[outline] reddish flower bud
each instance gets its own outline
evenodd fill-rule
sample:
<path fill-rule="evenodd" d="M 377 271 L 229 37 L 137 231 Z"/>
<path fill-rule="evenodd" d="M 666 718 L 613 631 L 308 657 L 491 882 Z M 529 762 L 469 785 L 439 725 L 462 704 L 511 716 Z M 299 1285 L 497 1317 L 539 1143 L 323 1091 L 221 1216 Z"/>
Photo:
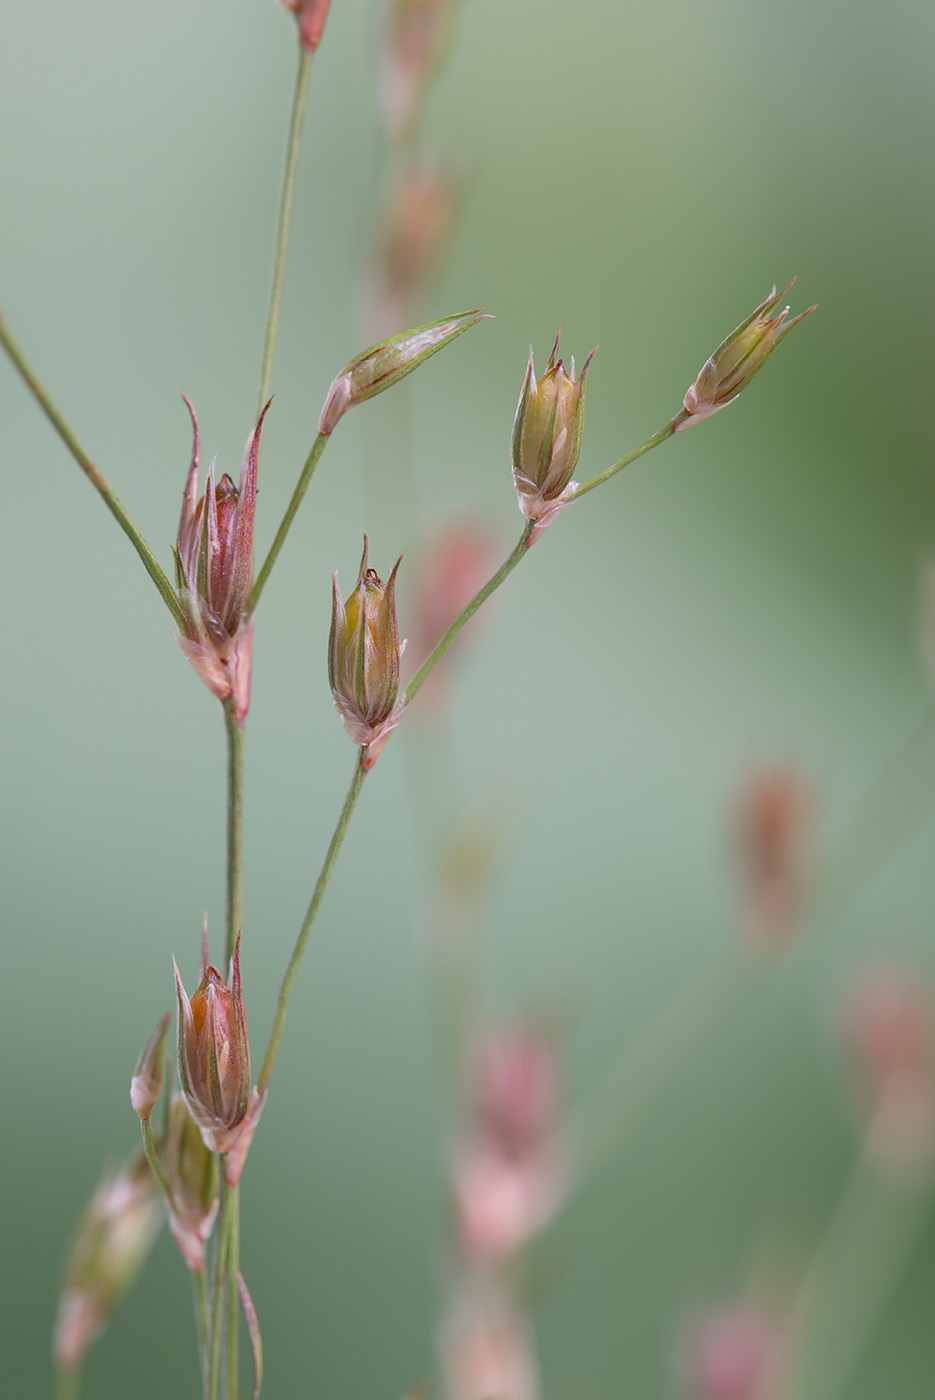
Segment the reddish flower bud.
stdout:
<path fill-rule="evenodd" d="M 589 355 L 576 382 L 574 358 L 569 375 L 558 357 L 560 331 L 553 347 L 545 373 L 536 380 L 532 350 L 515 418 L 512 439 L 513 478 L 521 512 L 530 520 L 537 523 L 537 535 L 572 497 L 574 486 L 572 478 L 579 457 L 584 424 L 585 378 L 596 349 Z"/>
<path fill-rule="evenodd" d="M 778 768 L 760 774 L 749 781 L 740 799 L 737 826 L 745 907 L 745 932 L 754 942 L 775 947 L 786 943 L 801 918 L 806 886 L 806 859 L 811 813 L 811 796 L 803 779 L 791 769 Z"/>
<path fill-rule="evenodd" d="M 749 1302 L 739 1302 L 708 1313 L 694 1325 L 685 1349 L 685 1365 L 687 1390 L 690 1400 L 774 1400 L 781 1393 L 780 1384 L 783 1357 L 780 1329 L 765 1313 Z"/>
<path fill-rule="evenodd" d="M 165 1037 L 171 1015 L 167 1012 L 161 1019 L 138 1059 L 131 1082 L 130 1092 L 132 1106 L 142 1121 L 149 1119 L 160 1094 L 164 1075 L 165 1053 Z"/>
<path fill-rule="evenodd" d="M 781 342 L 817 305 L 813 305 L 789 321 L 785 320 L 790 308 L 786 306 L 777 316 L 770 315 L 794 282 L 794 277 L 782 291 L 777 293 L 775 287 L 767 298 L 721 344 L 705 364 L 684 397 L 684 414 L 675 419 L 676 431 L 682 430 L 712 415 L 733 401 L 759 371 Z"/>
<path fill-rule="evenodd" d="M 175 555 L 177 588 L 187 624 L 185 634 L 177 638 L 184 652 L 209 689 L 223 703 L 233 699 L 236 718 L 242 722 L 249 706 L 252 621 L 245 616 L 252 584 L 254 523 L 260 434 L 269 403 L 265 406 L 247 444 L 238 485 L 225 474 L 215 486 L 213 461 L 209 467 L 204 495 L 199 500 L 200 440 L 197 417 L 189 400 L 183 395 L 193 423 L 193 451 L 184 493 Z"/>
<path fill-rule="evenodd" d="M 196 1274 L 205 1268 L 206 1245 L 211 1233 L 219 1204 L 219 1176 L 216 1158 L 206 1145 L 201 1132 L 192 1118 L 184 1098 L 175 1095 L 171 1104 L 165 1143 L 159 1153 L 171 1191 L 167 1203 L 170 1227 L 177 1245 L 190 1270 Z"/>
<path fill-rule="evenodd" d="M 279 0 L 284 9 L 296 17 L 300 46 L 306 53 L 314 53 L 320 44 L 331 0 Z"/>
<path fill-rule="evenodd" d="M 64 1371 L 78 1371 L 90 1342 L 104 1329 L 113 1312 L 134 1281 L 163 1221 L 160 1193 L 143 1154 L 140 1150 L 116 1173 L 104 1179 L 96 1191 L 79 1224 L 67 1261 L 53 1343 L 57 1366 Z"/>
<path fill-rule="evenodd" d="M 428 654 L 490 576 L 494 566 L 492 537 L 475 523 L 466 520 L 453 523 L 437 534 L 421 561 L 413 591 L 414 621 L 411 634 L 411 644 L 419 656 Z M 425 714 L 427 696 L 434 696 L 436 703 L 442 693 L 444 676 L 451 652 L 430 672 L 420 691 L 420 703 Z"/>
<path fill-rule="evenodd" d="M 336 572 L 333 576 L 333 606 L 329 645 L 329 681 L 334 702 L 349 736 L 355 744 L 370 747 L 373 760 L 386 738 L 399 719 L 396 709 L 401 651 L 395 609 L 395 582 L 401 556 L 384 586 L 374 570 L 367 568 L 368 544 L 364 535 L 364 547 L 356 587 L 345 604 L 340 593 Z"/>
<path fill-rule="evenodd" d="M 324 435 L 332 433 L 343 415 L 351 408 L 379 394 L 416 369 L 428 359 L 472 326 L 489 317 L 478 309 L 428 323 L 384 340 L 370 347 L 342 370 L 332 383 L 320 416 L 319 432 Z"/>
<path fill-rule="evenodd" d="M 178 1065 L 181 1087 L 193 1119 L 201 1130 L 205 1143 L 213 1152 L 225 1154 L 233 1148 L 251 1100 L 250 1057 L 240 971 L 240 941 L 239 934 L 232 959 L 228 986 L 214 967 L 203 965 L 201 982 L 189 1001 L 178 970 L 174 963 L 178 1006 Z"/>

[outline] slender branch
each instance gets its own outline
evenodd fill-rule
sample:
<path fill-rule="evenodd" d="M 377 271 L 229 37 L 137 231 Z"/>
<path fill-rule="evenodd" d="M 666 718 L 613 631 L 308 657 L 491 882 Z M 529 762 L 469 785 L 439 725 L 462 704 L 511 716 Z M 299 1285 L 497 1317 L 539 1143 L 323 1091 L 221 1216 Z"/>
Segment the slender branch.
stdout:
<path fill-rule="evenodd" d="M 83 448 L 36 376 L 0 315 L 0 342 L 31 393 L 76 462 L 97 491 L 133 546 L 180 630 L 185 632 L 185 618 L 175 592 L 168 578 L 160 566 L 151 549 L 110 486 Z"/>
<path fill-rule="evenodd" d="M 70 1367 L 61 1366 L 57 1368 L 55 1375 L 54 1390 L 54 1400 L 78 1400 L 80 1390 L 81 1370 L 80 1366 Z"/>
<path fill-rule="evenodd" d="M 227 1345 L 226 1372 L 227 1400 L 238 1400 L 238 1384 L 239 1296 L 238 1292 L 240 1213 L 239 1188 L 235 1187 L 231 1189 L 232 1198 L 230 1226 L 226 1268 L 228 1309 L 226 1341 Z"/>
<path fill-rule="evenodd" d="M 221 1176 L 221 1200 L 216 1242 L 211 1307 L 210 1333 L 205 1383 L 205 1400 L 219 1400 L 219 1384 L 222 1338 L 224 1327 L 224 1303 L 225 1291 L 230 1282 L 227 1265 L 228 1261 L 232 1219 L 232 1211 L 237 1205 L 237 1189 L 228 1187 L 222 1171 Z"/>
<path fill-rule="evenodd" d="M 313 55 L 299 46 L 299 59 L 289 123 L 282 181 L 269 305 L 263 347 L 257 415 L 268 400 L 270 387 L 282 296 L 287 252 L 291 225 L 302 128 Z"/>
<path fill-rule="evenodd" d="M 261 1096 L 266 1092 L 275 1062 L 284 1028 L 290 995 L 309 935 L 363 784 L 366 773 L 364 766 L 365 748 L 361 748 L 357 755 L 353 777 L 332 837 L 309 905 L 299 933 L 279 991 L 272 1029 L 263 1062 L 257 1087 Z"/>
<path fill-rule="evenodd" d="M 203 1379 L 205 1374 L 209 1319 L 209 1305 L 207 1271 L 205 1267 L 198 1270 L 192 1270 L 192 1277 L 199 1357 Z"/>
<path fill-rule="evenodd" d="M 227 831 L 225 960 L 223 965 L 225 972 L 233 955 L 236 939 L 242 923 L 243 843 L 243 799 L 244 729 L 235 717 L 233 702 L 226 702 L 223 707 L 227 739 Z"/>
<path fill-rule="evenodd" d="M 293 520 L 305 494 L 318 461 L 328 441 L 328 435 L 318 434 L 301 472 L 300 477 L 268 554 L 253 585 L 246 612 L 248 618 L 255 609 L 290 528 Z"/>
<path fill-rule="evenodd" d="M 601 485 L 638 458 L 670 438 L 675 432 L 678 426 L 688 416 L 684 411 L 670 421 L 667 425 L 604 471 L 576 487 L 572 500 L 576 500 L 583 495 Z"/>
<path fill-rule="evenodd" d="M 430 673 L 443 657 L 452 643 L 464 626 L 492 593 L 499 587 L 527 553 L 534 528 L 533 523 L 527 521 L 517 544 L 505 562 L 479 591 L 451 625 L 410 681 L 400 703 L 403 707 L 410 703 Z"/>
<path fill-rule="evenodd" d="M 143 1147 L 147 1161 L 157 1181 L 170 1208 L 172 1204 L 172 1195 L 171 1186 L 157 1153 L 150 1119 L 140 1119 Z"/>

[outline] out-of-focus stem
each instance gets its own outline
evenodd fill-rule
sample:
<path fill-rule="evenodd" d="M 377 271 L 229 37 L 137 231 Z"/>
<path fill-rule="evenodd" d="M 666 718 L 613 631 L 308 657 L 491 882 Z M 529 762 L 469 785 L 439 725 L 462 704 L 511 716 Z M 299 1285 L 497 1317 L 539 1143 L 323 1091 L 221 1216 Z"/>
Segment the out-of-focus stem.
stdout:
<path fill-rule="evenodd" d="M 572 500 L 576 500 L 583 495 L 604 483 L 634 461 L 671 437 L 675 432 L 677 427 L 688 415 L 682 412 L 662 429 L 641 444 L 604 471 L 576 487 Z"/>
<path fill-rule="evenodd" d="M 37 378 L 2 317 L 0 315 L 0 342 L 31 393 L 76 462 L 97 491 L 133 546 L 180 630 L 185 632 L 185 618 L 175 592 L 149 546 L 106 480 L 92 461 Z"/>
<path fill-rule="evenodd" d="M 280 198 L 269 305 L 263 346 L 257 415 L 261 411 L 269 396 L 292 217 L 302 129 L 313 56 L 299 46 L 299 59 L 289 123 Z"/>
<path fill-rule="evenodd" d="M 59 1367 L 56 1371 L 54 1385 L 54 1400 L 78 1400 L 80 1390 L 81 1372 L 80 1366 L 74 1367 Z"/>
<path fill-rule="evenodd" d="M 235 717 L 233 704 L 231 700 L 223 706 L 227 739 L 227 827 L 225 955 L 224 967 L 225 975 L 234 951 L 235 942 L 242 923 L 243 837 L 244 729 Z"/>
<path fill-rule="evenodd" d="M 209 1301 L 207 1272 L 206 1267 L 196 1271 L 192 1270 L 192 1277 L 199 1357 L 203 1381 L 206 1367 L 206 1352 L 208 1337 L 209 1313 Z"/>
<path fill-rule="evenodd" d="M 310 902 L 280 987 L 272 1028 L 257 1086 L 261 1096 L 266 1092 L 275 1062 L 284 1028 L 290 995 L 307 942 L 333 867 L 340 849 L 366 775 L 364 764 L 366 749 L 361 747 L 357 755 L 353 777 L 349 788 Z"/>
<path fill-rule="evenodd" d="M 171 1203 L 171 1187 L 165 1172 L 159 1159 L 156 1148 L 150 1119 L 141 1119 L 141 1129 L 144 1152 L 148 1163 L 166 1199 L 167 1203 Z"/>
<path fill-rule="evenodd" d="M 433 669 L 443 657 L 460 631 L 486 600 L 502 584 L 528 551 L 534 527 L 532 522 L 527 521 L 517 545 L 504 563 L 479 591 L 449 627 L 441 639 L 408 684 L 401 704 L 408 705 Z"/>
<path fill-rule="evenodd" d="M 318 434 L 304 465 L 297 484 L 276 535 L 265 560 L 254 583 L 248 603 L 246 616 L 250 616 L 256 608 L 270 573 L 278 557 L 294 518 L 310 483 L 314 470 L 328 440 L 328 435 Z"/>

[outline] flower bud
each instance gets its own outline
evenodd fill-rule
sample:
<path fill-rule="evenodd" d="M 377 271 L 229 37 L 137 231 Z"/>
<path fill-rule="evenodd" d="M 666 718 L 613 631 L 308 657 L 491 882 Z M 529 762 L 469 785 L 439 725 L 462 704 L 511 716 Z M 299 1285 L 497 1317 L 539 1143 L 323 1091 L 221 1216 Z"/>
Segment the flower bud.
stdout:
<path fill-rule="evenodd" d="M 743 1300 L 708 1313 L 697 1321 L 687 1341 L 684 1359 L 688 1397 L 692 1400 L 779 1400 L 783 1353 L 780 1328 L 774 1320 L 752 1303 Z"/>
<path fill-rule="evenodd" d="M 346 411 L 380 393 L 413 371 L 438 351 L 481 320 L 490 318 L 478 309 L 425 324 L 379 342 L 369 348 L 344 368 L 331 384 L 319 421 L 319 432 L 323 435 L 331 434 Z"/>
<path fill-rule="evenodd" d="M 314 53 L 320 44 L 330 5 L 330 0 L 279 0 L 284 9 L 296 16 L 300 47 L 307 53 Z"/>
<path fill-rule="evenodd" d="M 225 474 L 215 486 L 213 461 L 209 467 L 204 495 L 199 500 L 200 440 L 197 417 L 189 400 L 183 396 L 193 420 L 193 451 L 183 499 L 175 557 L 177 586 L 187 626 L 178 642 L 198 674 L 221 703 L 233 701 L 236 718 L 242 723 L 249 706 L 252 622 L 246 615 L 253 573 L 253 542 L 260 436 L 268 402 L 248 440 L 238 485 Z"/>
<path fill-rule="evenodd" d="M 536 1400 L 540 1393 L 531 1336 L 525 1322 L 504 1290 L 494 1279 L 480 1276 L 466 1284 L 455 1299 L 440 1338 L 441 1357 L 448 1400 Z"/>
<path fill-rule="evenodd" d="M 170 1228 L 177 1245 L 191 1271 L 196 1274 L 205 1268 L 206 1244 L 210 1236 L 219 1205 L 219 1176 L 216 1157 L 207 1147 L 183 1097 L 173 1096 L 164 1147 L 160 1153 L 170 1190 L 167 1201 Z"/>
<path fill-rule="evenodd" d="M 389 192 L 378 259 L 379 275 L 373 323 L 375 336 L 384 334 L 409 321 L 412 309 L 422 298 L 432 278 L 448 236 L 454 213 L 458 189 L 454 176 L 437 165 L 426 163 L 414 163 L 399 176 Z"/>
<path fill-rule="evenodd" d="M 751 777 L 742 793 L 737 814 L 737 835 L 741 868 L 744 934 L 758 946 L 780 948 L 788 942 L 802 917 L 807 885 L 807 857 L 812 811 L 811 793 L 802 777 L 792 769 L 780 767 Z"/>
<path fill-rule="evenodd" d="M 574 358 L 569 375 L 557 356 L 562 332 L 558 332 L 545 373 L 536 380 L 532 350 L 515 418 L 512 439 L 513 478 L 521 512 L 541 530 L 570 498 L 569 487 L 573 488 L 572 477 L 579 457 L 584 423 L 585 377 L 596 350 L 591 351 L 576 382 Z"/>
<path fill-rule="evenodd" d="M 780 293 L 775 290 L 727 337 L 707 361 L 684 397 L 684 412 L 675 419 L 675 431 L 682 430 L 712 415 L 733 401 L 759 371 L 780 343 L 817 305 L 813 305 L 789 321 L 784 320 L 790 309 L 787 305 L 778 315 L 770 316 L 794 281 L 794 277 Z"/>
<path fill-rule="evenodd" d="M 130 1092 L 132 1106 L 142 1121 L 149 1120 L 161 1091 L 164 1075 L 165 1053 L 165 1037 L 171 1015 L 167 1012 L 161 1019 L 138 1059 L 131 1082 Z"/>
<path fill-rule="evenodd" d="M 89 1345 L 107 1324 L 113 1312 L 134 1281 L 161 1225 L 162 1215 L 160 1193 L 143 1154 L 140 1150 L 117 1172 L 102 1181 L 81 1219 L 69 1254 L 55 1329 L 53 1346 L 57 1366 L 64 1371 L 78 1371 Z"/>
<path fill-rule="evenodd" d="M 181 1087 L 193 1119 L 200 1129 L 205 1143 L 212 1152 L 226 1154 L 233 1147 L 247 1112 L 251 1099 L 250 1058 L 240 970 L 240 939 L 238 934 L 227 985 L 217 970 L 203 962 L 201 983 L 189 1001 L 174 961 L 178 1009 L 178 1065 Z"/>
<path fill-rule="evenodd" d="M 381 745 L 399 719 L 395 709 L 399 683 L 401 646 L 399 641 L 395 605 L 395 583 L 400 555 L 385 586 L 374 570 L 367 568 L 368 545 L 366 536 L 356 587 L 345 604 L 339 590 L 337 574 L 333 574 L 333 606 L 329 645 L 329 681 L 335 706 L 352 741 L 361 746 Z"/>

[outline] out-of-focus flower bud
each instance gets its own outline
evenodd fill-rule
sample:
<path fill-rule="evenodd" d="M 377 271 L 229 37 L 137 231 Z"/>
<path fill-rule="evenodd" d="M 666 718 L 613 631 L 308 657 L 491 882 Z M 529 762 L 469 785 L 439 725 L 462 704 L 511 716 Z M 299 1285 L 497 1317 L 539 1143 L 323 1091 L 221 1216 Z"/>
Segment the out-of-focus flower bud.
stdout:
<path fill-rule="evenodd" d="M 68 1258 L 54 1335 L 55 1362 L 62 1371 L 79 1370 L 88 1346 L 105 1327 L 118 1304 L 131 1287 L 158 1232 L 162 1218 L 161 1195 L 141 1150 L 117 1173 L 105 1178 L 95 1193 L 80 1222 Z"/>
<path fill-rule="evenodd" d="M 379 342 L 366 350 L 344 368 L 331 384 L 319 421 L 319 432 L 324 435 L 331 434 L 344 414 L 351 408 L 379 394 L 416 369 L 429 358 L 478 322 L 490 317 L 479 308 L 425 324 Z"/>
<path fill-rule="evenodd" d="M 428 654 L 490 576 L 493 566 L 492 538 L 479 526 L 468 520 L 448 526 L 435 537 L 421 561 L 413 591 L 414 625 L 410 640 L 418 657 Z M 427 708 L 425 698 L 428 691 L 437 700 L 440 694 L 440 683 L 448 660 L 447 656 L 428 676 L 420 692 L 423 714 Z"/>
<path fill-rule="evenodd" d="M 161 1019 L 138 1059 L 131 1081 L 130 1093 L 132 1106 L 142 1121 L 149 1119 L 160 1094 L 164 1076 L 165 1054 L 165 1038 L 171 1014 L 167 1012 Z"/>
<path fill-rule="evenodd" d="M 446 1383 L 446 1400 L 536 1400 L 539 1390 L 535 1361 L 527 1327 L 494 1279 L 479 1278 L 466 1286 L 455 1301 L 441 1336 L 441 1354 Z"/>
<path fill-rule="evenodd" d="M 744 909 L 744 931 L 754 942 L 763 946 L 780 947 L 788 940 L 802 916 L 807 880 L 806 861 L 812 804 L 810 792 L 801 776 L 788 768 L 778 768 L 753 777 L 742 792 L 738 806 L 737 829 Z"/>
<path fill-rule="evenodd" d="M 320 44 L 331 0 L 279 0 L 284 9 L 296 17 L 300 46 L 306 53 L 314 53 Z"/>
<path fill-rule="evenodd" d="M 851 990 L 845 1002 L 844 1033 L 857 1081 L 867 1126 L 867 1146 L 881 1164 L 893 1170 L 930 1170 L 935 1163 L 935 1004 L 931 989 L 908 969 L 895 966 L 882 966 L 869 970 Z"/>
<path fill-rule="evenodd" d="M 443 56 L 450 27 L 452 0 L 391 0 L 381 66 L 380 96 L 384 124 L 394 134 L 409 130 L 419 109 L 424 91 Z"/>
<path fill-rule="evenodd" d="M 228 986 L 214 967 L 202 965 L 202 981 L 189 1001 L 174 961 L 178 1009 L 178 1067 L 181 1086 L 191 1115 L 201 1131 L 205 1143 L 212 1152 L 226 1154 L 233 1148 L 251 1103 L 250 1056 L 240 970 L 240 938 L 238 934 L 231 963 Z"/>
<path fill-rule="evenodd" d="M 356 587 L 344 603 L 339 589 L 337 575 L 333 573 L 333 605 L 328 657 L 329 681 L 334 702 L 349 736 L 355 744 L 369 748 L 368 758 L 375 759 L 399 717 L 396 711 L 401 650 L 395 610 L 395 583 L 401 555 L 384 586 L 374 570 L 367 567 L 368 548 L 366 536 Z"/>
<path fill-rule="evenodd" d="M 591 351 L 576 381 L 574 358 L 569 375 L 558 357 L 561 331 L 553 347 L 546 370 L 540 379 L 536 379 L 532 350 L 516 413 L 512 437 L 513 478 L 521 512 L 537 525 L 537 535 L 573 496 L 572 477 L 579 457 L 584 424 L 585 377 L 596 350 Z"/>
<path fill-rule="evenodd" d="M 780 1393 L 783 1352 L 780 1329 L 775 1321 L 753 1304 L 740 1302 L 713 1311 L 701 1317 L 690 1331 L 684 1350 L 684 1367 L 687 1393 L 691 1400 L 774 1400 Z"/>
<path fill-rule="evenodd" d="M 553 1132 L 558 1102 L 558 1085 L 553 1038 L 543 1030 L 525 1025 L 516 1025 L 483 1034 L 472 1048 L 468 1070 L 468 1100 L 473 1120 L 511 1152 L 522 1152 L 536 1145 Z"/>
<path fill-rule="evenodd" d="M 790 309 L 787 305 L 778 315 L 770 315 L 794 282 L 794 277 L 780 293 L 775 290 L 725 339 L 705 364 L 684 397 L 684 414 L 675 419 L 676 431 L 682 430 L 709 417 L 732 402 L 757 374 L 780 343 L 817 305 L 813 305 L 789 321 L 785 319 Z"/>
<path fill-rule="evenodd" d="M 167 1201 L 170 1227 L 179 1249 L 192 1272 L 200 1272 L 205 1268 L 206 1244 L 211 1234 L 219 1203 L 219 1176 L 216 1157 L 207 1147 L 183 1097 L 175 1096 L 171 1104 L 164 1148 L 160 1153 L 171 1193 Z"/>
<path fill-rule="evenodd" d="M 378 265 L 379 276 L 374 317 L 375 335 L 384 334 L 406 322 L 431 281 L 449 232 L 455 207 L 456 187 L 454 178 L 436 165 L 421 163 L 406 169 L 390 191 L 385 220 L 386 226 L 379 252 Z"/>
<path fill-rule="evenodd" d="M 223 703 L 232 700 L 237 721 L 243 722 L 249 705 L 252 631 L 252 620 L 244 617 L 252 584 L 254 523 L 260 436 L 268 402 L 248 440 L 238 486 L 225 474 L 215 486 L 213 461 L 209 467 L 204 495 L 199 500 L 200 440 L 197 417 L 189 400 L 185 398 L 193 423 L 193 451 L 183 499 L 175 557 L 178 593 L 187 622 L 186 632 L 178 640 L 189 661 L 214 695 Z"/>

